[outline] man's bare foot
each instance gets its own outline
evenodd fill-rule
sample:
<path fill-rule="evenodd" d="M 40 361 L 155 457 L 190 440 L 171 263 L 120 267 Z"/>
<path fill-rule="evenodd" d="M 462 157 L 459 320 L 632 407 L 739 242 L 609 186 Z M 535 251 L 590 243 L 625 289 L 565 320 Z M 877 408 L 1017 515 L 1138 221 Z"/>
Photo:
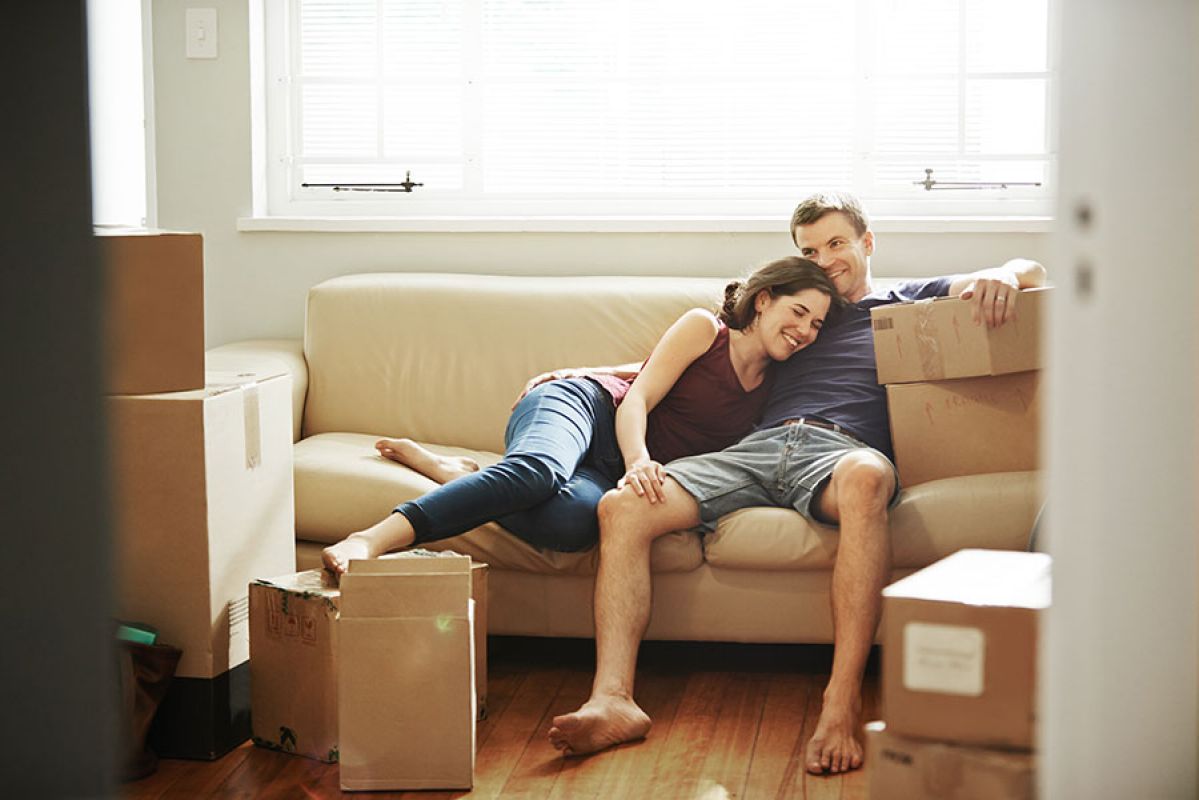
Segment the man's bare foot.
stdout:
<path fill-rule="evenodd" d="M 860 697 L 847 702 L 834 702 L 826 695 L 823 708 L 815 732 L 805 747 L 805 768 L 811 774 L 841 773 L 859 768 L 863 762 L 863 748 L 859 738 Z"/>
<path fill-rule="evenodd" d="M 463 456 L 445 456 L 437 454 L 408 439 L 395 439 L 383 438 L 376 442 L 375 446 L 381 456 L 402 464 L 439 483 L 444 484 L 479 470 L 480 466 L 474 459 Z"/>
<path fill-rule="evenodd" d="M 548 735 L 552 745 L 566 755 L 576 756 L 592 753 L 625 742 L 644 738 L 650 730 L 651 721 L 648 715 L 630 698 L 618 695 L 599 695 L 591 698 L 577 711 L 555 717 Z"/>
<path fill-rule="evenodd" d="M 323 566 L 336 576 L 345 573 L 351 560 L 376 558 L 384 553 L 413 544 L 414 536 L 410 523 L 402 514 L 393 512 L 386 518 L 367 529 L 352 533 L 340 542 L 324 549 L 322 555 Z"/>

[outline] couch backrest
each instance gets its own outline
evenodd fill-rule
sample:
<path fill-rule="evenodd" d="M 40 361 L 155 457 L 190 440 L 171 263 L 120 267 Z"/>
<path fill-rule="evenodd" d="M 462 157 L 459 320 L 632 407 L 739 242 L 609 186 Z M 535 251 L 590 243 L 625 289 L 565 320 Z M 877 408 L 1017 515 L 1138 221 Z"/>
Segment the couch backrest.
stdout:
<path fill-rule="evenodd" d="M 309 291 L 304 345 L 310 379 L 304 416 L 304 436 L 334 431 L 409 437 L 423 442 L 502 452 L 504 427 L 516 396 L 530 377 L 556 368 L 616 364 L 643 360 L 668 326 L 690 307 L 716 307 L 727 279 L 644 277 L 526 277 L 390 273 L 343 276 L 321 283 Z"/>

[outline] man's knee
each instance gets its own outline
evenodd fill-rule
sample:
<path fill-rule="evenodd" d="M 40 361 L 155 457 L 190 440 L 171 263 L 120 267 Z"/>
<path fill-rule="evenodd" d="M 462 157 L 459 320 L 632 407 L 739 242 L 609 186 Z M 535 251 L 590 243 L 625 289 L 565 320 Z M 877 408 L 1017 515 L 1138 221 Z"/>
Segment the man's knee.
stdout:
<path fill-rule="evenodd" d="M 650 506 L 646 499 L 637 495 L 630 486 L 605 492 L 599 503 L 598 514 L 601 544 L 631 539 L 652 539 L 664 532 L 656 530 L 650 515 Z"/>
<path fill-rule="evenodd" d="M 621 523 L 635 518 L 636 501 L 646 502 L 642 499 L 637 497 L 630 487 L 621 487 L 623 488 L 608 490 L 601 498 L 598 505 L 598 517 L 602 531 L 617 526 Z"/>
<path fill-rule="evenodd" d="M 838 507 L 843 513 L 847 510 L 885 512 L 895 488 L 895 476 L 891 465 L 878 454 L 868 450 L 856 450 L 843 457 L 834 468 L 832 480 L 836 493 Z"/>

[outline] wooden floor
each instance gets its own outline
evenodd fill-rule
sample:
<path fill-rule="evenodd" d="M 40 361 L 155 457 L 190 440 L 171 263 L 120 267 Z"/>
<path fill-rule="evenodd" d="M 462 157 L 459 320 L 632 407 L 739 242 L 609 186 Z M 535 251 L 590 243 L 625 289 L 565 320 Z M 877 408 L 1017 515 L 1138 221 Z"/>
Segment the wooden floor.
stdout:
<path fill-rule="evenodd" d="M 580 706 L 588 693 L 593 665 L 593 646 L 587 641 L 493 638 L 490 643 L 488 716 L 478 727 L 475 784 L 472 792 L 340 793 L 337 766 L 253 747 L 248 742 L 216 762 L 164 760 L 154 775 L 124 786 L 127 798 L 314 798 L 357 797 L 432 800 L 436 798 L 634 798 L 716 800 L 723 798 L 866 798 L 866 771 L 828 777 L 808 776 L 802 768 L 802 749 L 815 724 L 831 658 L 831 646 L 709 645 L 690 643 L 648 643 L 643 647 L 636 698 L 656 722 L 647 740 L 582 759 L 561 757 L 545 740 L 552 716 Z M 867 670 L 864 701 L 866 719 L 877 718 L 877 657 Z"/>

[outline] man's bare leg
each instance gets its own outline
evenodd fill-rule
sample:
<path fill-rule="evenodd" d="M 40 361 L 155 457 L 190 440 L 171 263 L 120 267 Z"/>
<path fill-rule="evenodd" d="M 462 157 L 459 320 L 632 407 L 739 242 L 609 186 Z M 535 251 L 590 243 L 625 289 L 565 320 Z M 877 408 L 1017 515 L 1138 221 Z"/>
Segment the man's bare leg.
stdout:
<path fill-rule="evenodd" d="M 844 456 L 835 468 L 829 484 L 819 499 L 821 515 L 840 523 L 840 539 L 832 578 L 831 601 L 834 625 L 834 659 L 829 682 L 824 692 L 822 710 L 815 732 L 805 748 L 805 768 L 815 774 L 844 772 L 862 766 L 863 750 L 860 739 L 861 687 L 865 667 L 881 615 L 881 592 L 890 573 L 891 555 L 887 508 L 895 484 L 892 467 L 872 452 L 861 450 Z"/>
<path fill-rule="evenodd" d="M 347 569 L 350 560 L 375 558 L 389 551 L 409 546 L 413 543 L 415 534 L 407 518 L 401 513 L 393 512 L 386 518 L 366 529 L 352 533 L 340 542 L 323 550 L 322 557 L 325 568 L 337 575 L 343 574 Z"/>
<path fill-rule="evenodd" d="M 480 465 L 472 458 L 461 456 L 446 456 L 435 453 L 409 439 L 402 438 L 396 439 L 384 438 L 377 441 L 375 446 L 381 456 L 406 466 L 441 484 L 447 483 L 455 479 L 479 471 Z"/>
<path fill-rule="evenodd" d="M 664 484 L 665 501 L 651 504 L 628 488 L 606 493 L 599 506 L 601 555 L 596 581 L 594 606 L 597 655 L 597 669 L 590 698 L 578 711 L 555 717 L 548 735 L 552 744 L 567 755 L 584 755 L 624 742 L 643 738 L 650 730 L 651 720 L 633 699 L 637 652 L 650 618 L 652 595 L 650 552 L 653 541 L 663 534 L 696 526 L 700 522 L 697 502 L 673 479 L 668 477 Z"/>

